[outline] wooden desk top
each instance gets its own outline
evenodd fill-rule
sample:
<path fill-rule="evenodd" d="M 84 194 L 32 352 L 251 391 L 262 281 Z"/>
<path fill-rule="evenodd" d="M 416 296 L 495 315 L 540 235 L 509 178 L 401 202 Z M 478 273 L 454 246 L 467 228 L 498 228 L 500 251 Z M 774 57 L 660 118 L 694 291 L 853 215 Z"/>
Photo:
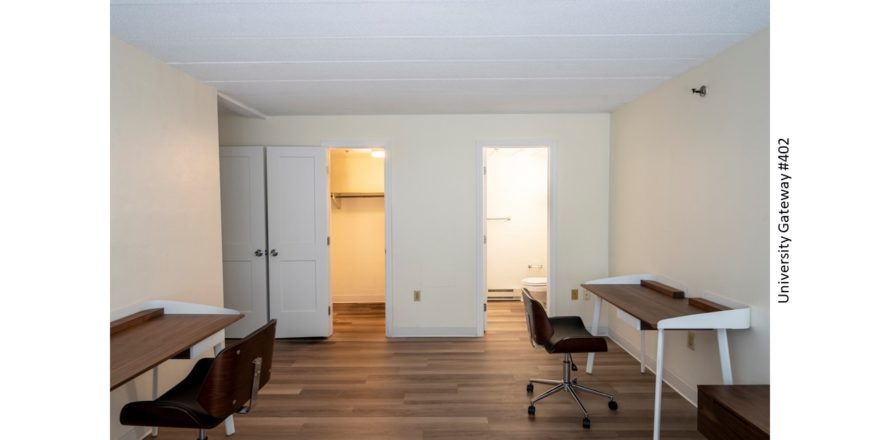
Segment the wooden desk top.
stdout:
<path fill-rule="evenodd" d="M 670 296 L 637 284 L 582 284 L 581 286 L 629 314 L 642 321 L 642 329 L 656 329 L 659 321 L 670 318 L 705 313 L 706 310 L 690 305 L 687 298 L 674 298 Z"/>
<path fill-rule="evenodd" d="M 710 438 L 734 438 L 738 439 L 769 438 L 770 428 L 770 385 L 698 385 L 699 406 L 698 407 L 700 432 Z"/>
<path fill-rule="evenodd" d="M 210 336 L 244 317 L 244 314 L 158 314 L 137 324 L 111 334 L 110 383 L 110 391 L 114 389 L 163 362 L 177 355 Z"/>

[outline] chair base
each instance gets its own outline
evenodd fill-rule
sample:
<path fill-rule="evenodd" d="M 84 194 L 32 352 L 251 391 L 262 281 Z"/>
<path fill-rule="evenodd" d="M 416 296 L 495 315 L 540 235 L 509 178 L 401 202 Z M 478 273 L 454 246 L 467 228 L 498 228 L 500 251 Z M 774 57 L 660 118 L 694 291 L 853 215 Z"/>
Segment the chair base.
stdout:
<path fill-rule="evenodd" d="M 545 398 L 564 390 L 571 396 L 582 412 L 584 417 L 583 422 L 583 428 L 590 428 L 590 422 L 588 416 L 588 412 L 575 391 L 580 391 L 598 395 L 609 399 L 608 405 L 610 409 L 616 410 L 618 406 L 613 395 L 588 387 L 577 384 L 577 378 L 571 379 L 572 362 L 570 353 L 565 353 L 563 363 L 563 380 L 535 379 L 530 379 L 527 388 L 528 393 L 533 390 L 533 383 L 551 385 L 555 386 L 530 401 L 529 412 L 530 416 L 535 414 L 535 409 L 534 404 Z"/>

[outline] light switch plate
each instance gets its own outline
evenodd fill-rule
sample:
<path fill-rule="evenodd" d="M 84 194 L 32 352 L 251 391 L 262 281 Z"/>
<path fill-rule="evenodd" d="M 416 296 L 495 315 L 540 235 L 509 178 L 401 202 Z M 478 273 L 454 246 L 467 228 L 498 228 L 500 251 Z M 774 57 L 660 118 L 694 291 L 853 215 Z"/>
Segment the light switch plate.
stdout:
<path fill-rule="evenodd" d="M 421 296 L 421 291 L 419 290 L 414 290 L 414 294 L 413 298 L 414 302 L 420 302 Z"/>
<path fill-rule="evenodd" d="M 573 300 L 577 300 L 579 296 L 578 289 L 574 288 L 576 289 L 571 289 L 571 299 Z"/>
<path fill-rule="evenodd" d="M 695 350 L 695 332 L 691 331 L 687 331 L 687 347 L 691 350 Z"/>

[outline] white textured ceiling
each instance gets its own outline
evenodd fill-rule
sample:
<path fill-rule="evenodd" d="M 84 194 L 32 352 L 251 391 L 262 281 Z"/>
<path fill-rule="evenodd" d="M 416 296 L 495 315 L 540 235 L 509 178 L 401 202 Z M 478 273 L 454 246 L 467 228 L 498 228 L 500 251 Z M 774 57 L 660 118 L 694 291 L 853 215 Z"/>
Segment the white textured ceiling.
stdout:
<path fill-rule="evenodd" d="M 222 94 L 265 115 L 340 114 L 609 112 L 769 25 L 769 0 L 266 0 L 118 0 L 111 3 L 111 34 L 216 87 Z"/>

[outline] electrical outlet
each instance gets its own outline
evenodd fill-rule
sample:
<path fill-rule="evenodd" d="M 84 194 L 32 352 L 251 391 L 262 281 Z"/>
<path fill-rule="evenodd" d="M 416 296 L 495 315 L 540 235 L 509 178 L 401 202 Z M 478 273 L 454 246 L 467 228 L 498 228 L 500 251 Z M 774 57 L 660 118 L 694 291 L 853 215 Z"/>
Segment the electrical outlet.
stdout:
<path fill-rule="evenodd" d="M 695 332 L 691 331 L 687 331 L 687 347 L 691 350 L 695 350 Z"/>
<path fill-rule="evenodd" d="M 571 299 L 573 300 L 577 300 L 579 296 L 578 289 L 574 288 L 576 289 L 571 289 Z"/>
<path fill-rule="evenodd" d="M 421 291 L 419 290 L 414 290 L 413 293 L 413 298 L 414 302 L 420 302 L 421 298 Z"/>

